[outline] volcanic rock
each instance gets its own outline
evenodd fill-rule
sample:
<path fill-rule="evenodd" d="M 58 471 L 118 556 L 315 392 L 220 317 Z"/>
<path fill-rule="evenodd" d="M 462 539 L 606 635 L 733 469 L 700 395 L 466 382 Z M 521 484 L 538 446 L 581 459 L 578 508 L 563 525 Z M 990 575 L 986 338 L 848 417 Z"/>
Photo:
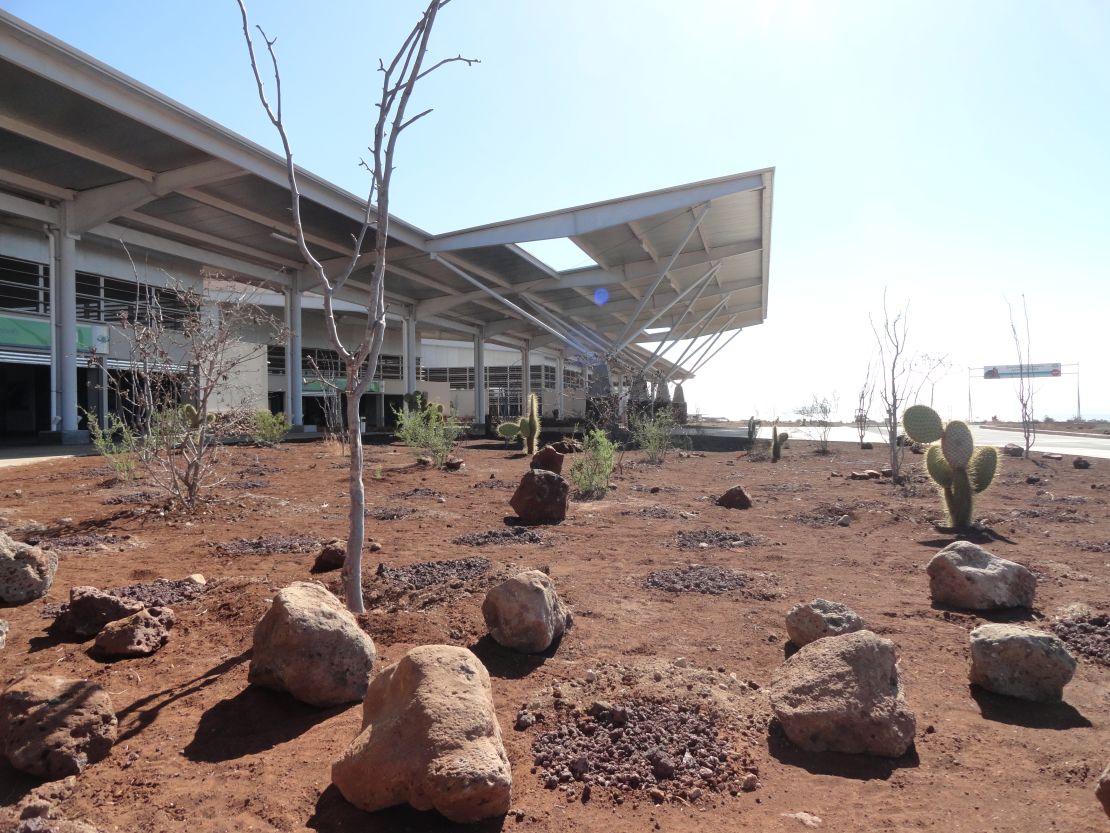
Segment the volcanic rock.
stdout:
<path fill-rule="evenodd" d="M 823 599 L 816 599 L 811 602 L 797 604 L 787 613 L 785 621 L 788 637 L 796 646 L 801 647 L 823 637 L 840 635 L 862 630 L 865 623 L 855 612 L 845 605 Z"/>
<path fill-rule="evenodd" d="M 1110 764 L 1108 764 L 1101 774 L 1096 789 L 1096 796 L 1101 803 L 1108 817 L 1110 817 Z"/>
<path fill-rule="evenodd" d="M 0 749 L 13 768 L 37 776 L 53 780 L 80 773 L 87 765 L 98 762 L 108 755 L 117 735 L 117 721 L 109 694 L 98 685 L 87 681 L 33 673 L 13 683 L 0 696 Z"/>
<path fill-rule="evenodd" d="M 1089 469 L 1091 465 L 1090 461 L 1083 457 L 1075 457 L 1072 462 L 1074 469 Z"/>
<path fill-rule="evenodd" d="M 343 568 L 345 562 L 346 554 L 346 542 L 337 538 L 332 538 L 323 542 L 310 571 L 314 574 Z"/>
<path fill-rule="evenodd" d="M 1041 702 L 1057 702 L 1062 699 L 1064 686 L 1070 681 L 1078 664 L 1060 638 L 1053 634 L 1032 628 L 1003 624 L 987 624 L 978 627 L 970 633 L 971 666 L 969 676 L 970 682 L 992 692 L 1022 699 Z"/>
<path fill-rule="evenodd" d="M 716 502 L 719 506 L 731 509 L 745 510 L 751 508 L 753 504 L 750 496 L 740 484 L 731 488 L 719 497 Z"/>
<path fill-rule="evenodd" d="M 996 556 L 976 544 L 965 541 L 958 541 L 949 545 L 935 555 L 926 568 L 930 581 L 930 590 L 933 601 L 943 605 L 971 610 L 984 610 L 1033 606 L 1036 589 L 1036 578 L 1032 572 L 1022 565 Z"/>
<path fill-rule="evenodd" d="M 539 469 L 553 472 L 557 474 L 561 474 L 565 456 L 564 454 L 556 450 L 550 445 L 546 445 L 533 455 L 530 465 L 530 469 Z"/>
<path fill-rule="evenodd" d="M 173 610 L 167 607 L 148 607 L 125 619 L 115 621 L 106 625 L 97 636 L 95 643 L 95 650 L 104 657 L 121 658 L 144 656 L 153 654 L 169 641 L 169 632 L 176 620 Z"/>
<path fill-rule="evenodd" d="M 46 594 L 51 586 L 58 567 L 57 555 L 51 551 L 44 551 L 37 547 L 16 541 L 0 531 L 0 603 L 19 604 L 39 598 Z"/>
<path fill-rule="evenodd" d="M 524 523 L 557 523 L 565 519 L 567 510 L 569 491 L 569 484 L 561 475 L 547 470 L 533 469 L 523 475 L 515 493 L 510 500 L 510 505 Z"/>
<path fill-rule="evenodd" d="M 552 448 L 559 453 L 564 455 L 583 452 L 583 446 L 581 441 L 574 439 L 565 439 L 551 444 Z"/>
<path fill-rule="evenodd" d="M 903 755 L 913 743 L 916 719 L 904 699 L 893 642 L 864 630 L 844 635 L 820 639 L 805 646 L 792 656 L 774 673 L 769 691 L 771 706 L 787 737 L 801 749 L 896 757 Z"/>
<path fill-rule="evenodd" d="M 314 582 L 295 582 L 277 593 L 270 608 L 255 628 L 252 657 L 248 677 L 250 683 L 287 692 L 297 699 L 315 706 L 325 707 L 356 701 L 365 695 L 376 651 L 372 639 L 361 630 L 354 616 L 323 586 Z"/>
<path fill-rule="evenodd" d="M 561 637 L 573 618 L 560 598 L 550 577 L 541 571 L 533 570 L 521 573 L 489 589 L 482 605 L 483 617 L 493 639 L 503 646 L 525 653 L 538 653 L 546 650 Z"/>
<path fill-rule="evenodd" d="M 1023 447 L 1020 445 L 1012 443 L 1007 443 L 1001 450 L 1004 455 L 1014 457 L 1023 457 L 1025 452 Z"/>
<path fill-rule="evenodd" d="M 90 586 L 77 586 L 70 589 L 70 601 L 57 618 L 57 624 L 59 628 L 81 637 L 90 637 L 99 633 L 104 626 L 111 622 L 129 617 L 144 609 L 145 604 L 138 600 L 119 597 Z"/>
<path fill-rule="evenodd" d="M 488 673 L 476 656 L 465 648 L 442 645 L 428 645 L 414 648 L 374 678 L 363 702 L 363 729 L 332 767 L 332 780 L 346 800 L 369 812 L 404 803 L 418 810 L 434 809 L 453 822 L 466 823 L 507 814 L 511 804 L 511 773 L 494 707 Z"/>

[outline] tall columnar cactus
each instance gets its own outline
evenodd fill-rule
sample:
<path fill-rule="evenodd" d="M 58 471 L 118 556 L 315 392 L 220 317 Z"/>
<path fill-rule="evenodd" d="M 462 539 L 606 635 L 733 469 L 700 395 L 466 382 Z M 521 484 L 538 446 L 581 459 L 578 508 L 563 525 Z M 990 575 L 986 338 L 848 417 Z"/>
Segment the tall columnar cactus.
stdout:
<path fill-rule="evenodd" d="M 758 433 L 758 431 L 761 425 L 761 421 L 756 419 L 753 415 L 748 419 L 747 428 L 747 435 L 749 440 L 754 440 Z"/>
<path fill-rule="evenodd" d="M 928 473 L 941 489 L 950 524 L 953 528 L 966 529 L 972 525 L 973 495 L 985 490 L 991 483 L 997 470 L 998 460 L 997 450 L 990 446 L 975 448 L 970 428 L 963 421 L 950 421 L 945 427 L 940 417 L 933 409 L 922 405 L 913 405 L 904 412 L 903 421 L 906 434 L 913 441 L 923 443 L 941 443 L 928 447 L 925 463 Z"/>
<path fill-rule="evenodd" d="M 781 451 L 788 438 L 788 432 L 778 432 L 778 419 L 773 421 L 772 430 L 772 463 L 777 462 L 781 457 Z"/>
<path fill-rule="evenodd" d="M 541 424 L 540 419 L 538 397 L 534 394 L 530 394 L 528 402 L 528 413 L 517 420 L 512 420 L 499 424 L 496 430 L 497 434 L 507 442 L 519 439 L 523 441 L 525 453 L 535 454 L 537 450 Z"/>

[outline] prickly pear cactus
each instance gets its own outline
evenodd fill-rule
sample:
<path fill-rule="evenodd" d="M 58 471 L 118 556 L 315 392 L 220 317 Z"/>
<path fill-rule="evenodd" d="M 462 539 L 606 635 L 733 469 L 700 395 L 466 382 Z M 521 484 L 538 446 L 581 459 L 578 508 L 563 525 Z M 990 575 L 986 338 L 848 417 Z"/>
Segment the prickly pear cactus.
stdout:
<path fill-rule="evenodd" d="M 963 529 L 972 526 L 973 496 L 985 490 L 993 480 L 998 464 L 997 450 L 990 446 L 975 448 L 970 428 L 962 421 L 951 421 L 945 426 L 937 413 L 931 407 L 915 405 L 907 409 L 903 416 L 903 424 L 907 436 L 913 441 L 923 443 L 935 443 L 940 439 L 940 445 L 930 445 L 926 454 L 925 465 L 926 471 L 941 490 L 951 527 Z"/>

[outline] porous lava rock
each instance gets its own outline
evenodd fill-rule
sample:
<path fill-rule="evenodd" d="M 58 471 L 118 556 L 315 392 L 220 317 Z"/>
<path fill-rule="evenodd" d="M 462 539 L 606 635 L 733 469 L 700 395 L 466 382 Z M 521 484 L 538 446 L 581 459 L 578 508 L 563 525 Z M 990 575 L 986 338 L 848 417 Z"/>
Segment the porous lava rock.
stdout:
<path fill-rule="evenodd" d="M 1034 574 L 1024 566 L 994 555 L 976 544 L 966 541 L 958 541 L 950 544 L 936 554 L 927 565 L 926 571 L 929 577 L 931 598 L 938 604 L 970 610 L 989 610 L 1033 606 L 1037 581 Z"/>
<path fill-rule="evenodd" d="M 1012 443 L 1006 443 L 1001 450 L 1004 455 L 1012 457 L 1024 457 L 1025 453 L 1024 448 L 1020 445 Z"/>
<path fill-rule="evenodd" d="M 501 645 L 525 653 L 538 653 L 546 650 L 557 640 L 561 638 L 572 619 L 571 613 L 560 598 L 550 577 L 538 569 L 523 572 L 491 588 L 483 601 L 482 613 L 492 638 Z"/>
<path fill-rule="evenodd" d="M 310 571 L 313 574 L 341 569 L 345 563 L 346 553 L 346 542 L 337 538 L 332 538 L 323 542 Z"/>
<path fill-rule="evenodd" d="M 434 809 L 453 822 L 466 823 L 505 815 L 510 807 L 512 777 L 493 703 L 489 675 L 477 657 L 466 648 L 443 645 L 418 646 L 374 678 L 364 699 L 362 730 L 332 767 L 332 781 L 349 803 L 370 812 L 405 803 L 418 810 Z"/>
<path fill-rule="evenodd" d="M 1062 699 L 1064 686 L 1071 680 L 1078 663 L 1060 638 L 1051 633 L 1031 628 L 1006 624 L 985 624 L 974 629 L 969 635 L 971 662 L 969 678 L 972 683 L 992 692 L 1026 700 L 1041 702 L 1057 702 Z"/>
<path fill-rule="evenodd" d="M 530 469 L 539 469 L 553 472 L 557 474 L 561 474 L 565 456 L 550 445 L 546 445 L 533 455 L 530 465 Z"/>
<path fill-rule="evenodd" d="M 1090 461 L 1085 458 L 1081 457 L 1075 457 L 1072 462 L 1074 469 L 1089 469 L 1091 465 Z"/>
<path fill-rule="evenodd" d="M 541 469 L 531 469 L 523 475 L 515 492 L 510 501 L 510 506 L 524 523 L 558 523 L 565 519 L 567 510 L 569 491 L 569 484 L 562 476 L 554 472 Z"/>
<path fill-rule="evenodd" d="M 582 442 L 576 439 L 567 438 L 556 442 L 550 445 L 554 450 L 563 455 L 578 453 L 583 452 L 583 446 Z"/>
<path fill-rule="evenodd" d="M 53 582 L 58 566 L 57 555 L 51 551 L 44 551 L 38 547 L 16 541 L 0 531 L 0 603 L 19 604 L 38 599 L 47 593 Z"/>
<path fill-rule="evenodd" d="M 913 743 L 916 721 L 903 696 L 894 643 L 866 630 L 820 639 L 801 648 L 774 673 L 769 691 L 771 707 L 789 740 L 804 750 L 818 752 L 829 751 L 854 754 L 866 754 L 894 758 L 905 754 Z"/>
<path fill-rule="evenodd" d="M 1101 773 L 1096 789 L 1096 795 L 1108 817 L 1110 817 L 1110 763 Z"/>
<path fill-rule="evenodd" d="M 90 586 L 77 586 L 70 589 L 70 601 L 57 618 L 57 625 L 60 629 L 82 637 L 91 637 L 99 633 L 104 626 L 111 622 L 129 617 L 144 609 L 145 605 L 142 601 L 117 596 Z"/>
<path fill-rule="evenodd" d="M 101 656 L 111 658 L 126 658 L 152 655 L 168 642 L 170 630 L 177 620 L 172 609 L 167 607 L 148 607 L 125 619 L 117 620 L 106 625 L 97 636 L 94 647 Z"/>
<path fill-rule="evenodd" d="M 102 687 L 89 681 L 42 674 L 30 674 L 11 684 L 0 696 L 0 749 L 14 769 L 52 780 L 80 774 L 87 766 L 106 758 L 117 736 L 117 721 L 110 696 Z"/>
<path fill-rule="evenodd" d="M 750 496 L 742 485 L 736 485 L 729 489 L 717 499 L 716 503 L 720 506 L 731 509 L 745 510 L 751 508 L 753 504 Z"/>
<path fill-rule="evenodd" d="M 864 630 L 864 623 L 862 618 L 846 605 L 823 599 L 816 599 L 807 603 L 799 603 L 791 608 L 784 619 L 789 639 L 797 646 L 801 647 L 823 637 L 839 635 Z"/>
<path fill-rule="evenodd" d="M 314 706 L 327 707 L 360 700 L 365 695 L 376 650 L 373 641 L 359 626 L 355 618 L 332 593 L 316 582 L 295 582 L 277 593 L 270 608 L 255 628 L 252 657 L 248 677 L 250 683 L 289 693 L 297 699 Z"/>

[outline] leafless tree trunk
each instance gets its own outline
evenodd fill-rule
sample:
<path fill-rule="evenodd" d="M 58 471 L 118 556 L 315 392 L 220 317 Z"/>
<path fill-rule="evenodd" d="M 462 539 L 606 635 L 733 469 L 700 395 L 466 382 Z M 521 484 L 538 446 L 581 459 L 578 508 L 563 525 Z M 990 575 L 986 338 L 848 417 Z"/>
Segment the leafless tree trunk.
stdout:
<path fill-rule="evenodd" d="M 869 360 L 865 377 L 857 395 L 857 409 L 853 417 L 858 431 L 861 448 L 863 447 L 870 419 L 869 414 L 873 401 L 875 385 L 873 360 Z"/>
<path fill-rule="evenodd" d="M 1023 341 L 1015 322 L 1012 307 L 1008 304 L 1010 323 L 1017 354 L 1019 367 L 1018 397 L 1020 405 L 1025 457 L 1029 458 L 1031 449 L 1036 437 L 1036 425 L 1034 407 L 1034 392 L 1032 379 L 1029 373 L 1031 369 L 1030 334 L 1028 311 L 1024 293 L 1022 296 L 1025 332 Z"/>
<path fill-rule="evenodd" d="M 389 64 L 379 61 L 382 82 L 370 151 L 370 161 L 360 163 L 371 173 L 371 183 L 361 228 L 354 238 L 350 259 L 340 272 L 331 276 L 307 245 L 300 208 L 300 196 L 290 141 L 282 117 L 281 77 L 274 47 L 276 40 L 257 27 L 265 43 L 273 71 L 274 101 L 270 103 L 256 58 L 245 1 L 239 0 L 243 31 L 260 102 L 282 141 L 291 196 L 292 217 L 299 249 L 323 296 L 325 321 L 329 339 L 343 362 L 346 386 L 349 444 L 349 532 L 343 574 L 348 609 L 357 613 L 364 612 L 361 583 L 365 504 L 362 442 L 358 412 L 359 402 L 373 379 L 385 333 L 384 282 L 389 225 L 389 197 L 397 141 L 404 130 L 431 112 L 430 108 L 410 117 L 406 112 L 416 83 L 438 68 L 452 62 L 476 63 L 475 59 L 456 57 L 443 59 L 426 68 L 424 62 L 436 15 L 450 0 L 432 0 Z M 368 291 L 366 327 L 357 346 L 347 347 L 339 336 L 333 300 L 357 268 L 367 260 L 373 261 L 373 269 Z M 372 251 L 363 251 L 369 229 L 374 229 Z"/>

